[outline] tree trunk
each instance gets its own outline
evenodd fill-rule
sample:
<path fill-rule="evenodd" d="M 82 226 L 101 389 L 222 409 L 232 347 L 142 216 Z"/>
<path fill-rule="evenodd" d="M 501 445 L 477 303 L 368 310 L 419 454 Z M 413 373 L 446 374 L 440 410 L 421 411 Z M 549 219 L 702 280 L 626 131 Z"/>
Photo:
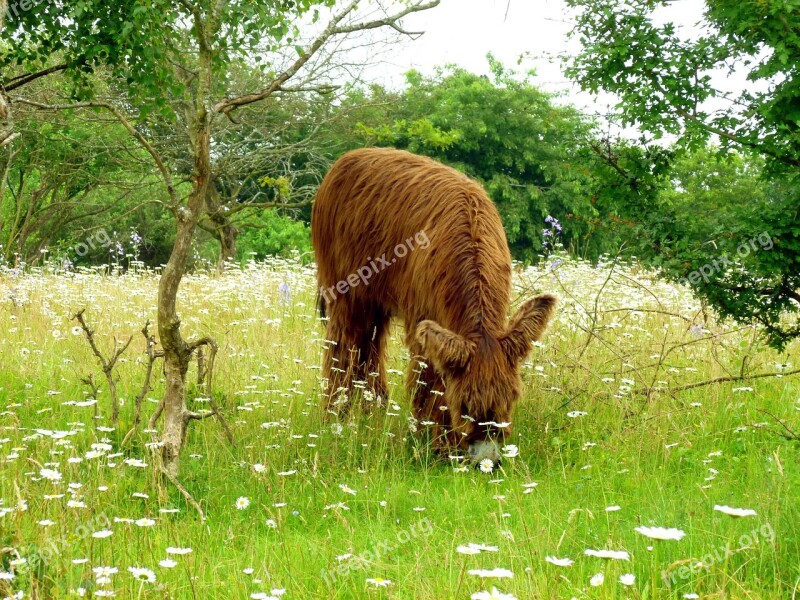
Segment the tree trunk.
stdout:
<path fill-rule="evenodd" d="M 12 139 L 13 129 L 11 122 L 11 117 L 10 110 L 4 97 L 2 91 L 0 91 L 0 149 Z M 8 8 L 8 4 L 7 0 L 0 0 L 0 32 L 2 32 L 4 27 L 4 22 Z"/>
<path fill-rule="evenodd" d="M 239 230 L 226 219 L 220 215 L 214 215 L 211 218 L 217 233 L 217 239 L 220 245 L 220 253 L 217 266 L 218 273 L 224 271 L 225 266 L 236 258 L 237 244 L 237 239 Z"/>
<path fill-rule="evenodd" d="M 179 457 L 185 442 L 191 414 L 186 404 L 186 377 L 193 349 L 182 337 L 176 306 L 178 290 L 187 265 L 195 230 L 207 196 L 211 179 L 210 139 L 211 135 L 211 117 L 205 103 L 210 86 L 211 70 L 211 54 L 201 49 L 200 58 L 200 81 L 195 99 L 195 109 L 188 114 L 189 135 L 194 156 L 194 168 L 192 190 L 186 205 L 177 207 L 177 233 L 171 255 L 159 282 L 158 319 L 159 335 L 164 354 L 166 385 L 164 401 L 164 429 L 161 448 L 163 467 L 169 477 L 177 479 L 179 472 Z"/>

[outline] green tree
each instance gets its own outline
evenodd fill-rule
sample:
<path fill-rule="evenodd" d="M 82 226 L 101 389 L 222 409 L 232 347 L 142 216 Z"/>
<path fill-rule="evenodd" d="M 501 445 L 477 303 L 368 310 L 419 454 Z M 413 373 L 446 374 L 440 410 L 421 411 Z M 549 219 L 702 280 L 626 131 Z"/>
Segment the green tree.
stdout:
<path fill-rule="evenodd" d="M 575 34 L 580 37 L 582 51 L 569 62 L 568 72 L 584 89 L 594 92 L 602 90 L 619 95 L 618 113 L 624 125 L 635 125 L 657 137 L 673 135 L 678 149 L 696 148 L 716 137 L 724 150 L 735 148 L 764 162 L 763 176 L 769 192 L 762 203 L 746 197 L 730 199 L 736 229 L 694 245 L 683 244 L 677 238 L 669 243 L 671 256 L 684 265 L 673 274 L 688 278 L 699 295 L 710 301 L 722 314 L 744 322 L 762 323 L 772 343 L 779 347 L 800 334 L 800 324 L 785 318 L 786 312 L 795 313 L 800 309 L 800 110 L 800 15 L 796 0 L 706 0 L 703 34 L 694 37 L 682 36 L 676 26 L 656 13 L 668 10 L 670 3 L 664 0 L 633 1 L 568 0 L 568 4 L 577 9 Z M 721 90 L 712 74 L 734 66 L 747 74 L 747 90 Z M 771 249 L 745 254 L 738 249 L 766 232 L 773 242 Z M 713 273 L 698 280 L 690 274 L 717 260 Z M 735 262 L 720 264 L 722 256 L 737 256 Z M 695 221 L 706 215 L 694 214 Z"/>
<path fill-rule="evenodd" d="M 446 67 L 429 79 L 414 71 L 407 73 L 407 89 L 397 94 L 375 87 L 367 92 L 356 92 L 345 110 L 353 110 L 353 103 L 361 103 L 365 107 L 352 113 L 362 120 L 360 131 L 366 143 L 389 145 L 426 155 L 451 165 L 481 182 L 498 207 L 513 254 L 518 259 L 533 260 L 542 249 L 544 220 L 548 214 L 561 219 L 572 213 L 594 213 L 584 186 L 588 177 L 579 154 L 593 126 L 572 107 L 558 104 L 552 96 L 533 85 L 533 72 L 520 77 L 489 56 L 492 77 L 477 75 L 457 67 Z M 581 227 L 570 229 L 566 243 L 570 244 L 581 236 Z"/>
<path fill-rule="evenodd" d="M 12 42 L 0 58 L 0 68 L 40 69 L 21 80 L 45 73 L 57 55 L 74 86 L 72 96 L 83 101 L 52 105 L 17 95 L 10 96 L 11 105 L 22 104 L 46 110 L 102 109 L 111 113 L 151 156 L 164 183 L 164 202 L 176 219 L 175 242 L 159 283 L 158 312 L 158 334 L 164 353 L 166 392 L 154 418 L 164 415 L 161 451 L 162 472 L 177 484 L 181 454 L 191 421 L 203 417 L 186 406 L 186 379 L 191 357 L 203 345 L 214 351 L 217 343 L 208 338 L 187 341 L 182 337 L 177 307 L 178 290 L 188 264 L 196 228 L 213 200 L 214 174 L 212 151 L 221 124 L 239 110 L 291 90 L 290 80 L 299 78 L 333 42 L 355 32 L 390 27 L 403 32 L 400 21 L 405 15 L 435 7 L 439 1 L 399 3 L 393 13 L 383 8 L 360 20 L 364 6 L 353 0 L 334 8 L 327 24 L 306 43 L 301 42 L 301 23 L 307 14 L 318 22 L 322 8 L 334 6 L 333 0 L 216 0 L 212 2 L 151 0 L 81 0 L 39 4 L 38 10 L 21 13 L 2 35 Z M 189 167 L 183 176 L 191 187 L 186 198 L 178 193 L 174 173 L 157 148 L 148 119 L 157 114 L 163 123 L 170 123 L 180 132 L 189 155 Z M 127 105 L 121 106 L 95 96 L 90 75 L 100 65 L 109 67 L 118 85 L 124 88 Z M 252 60 L 263 68 L 257 88 L 234 89 L 228 76 L 231 65 Z M 279 49 L 295 50 L 288 58 Z"/>

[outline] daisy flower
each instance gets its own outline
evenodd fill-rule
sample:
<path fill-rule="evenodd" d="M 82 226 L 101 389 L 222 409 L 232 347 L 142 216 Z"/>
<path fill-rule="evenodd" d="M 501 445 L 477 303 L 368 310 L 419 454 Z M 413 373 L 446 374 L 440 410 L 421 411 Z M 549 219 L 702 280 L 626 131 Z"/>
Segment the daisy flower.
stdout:
<path fill-rule="evenodd" d="M 738 518 L 749 516 L 754 516 L 757 514 L 755 510 L 751 509 L 735 508 L 724 505 L 715 505 L 713 510 L 720 512 L 733 517 Z"/>
<path fill-rule="evenodd" d="M 574 564 L 573 560 L 569 558 L 559 558 L 551 556 L 546 556 L 545 561 L 554 565 L 564 567 L 568 567 Z"/>
<path fill-rule="evenodd" d="M 604 577 L 603 573 L 596 573 L 590 580 L 590 585 L 594 587 L 598 587 L 604 584 Z"/>
<path fill-rule="evenodd" d="M 387 579 L 379 578 L 366 578 L 366 582 L 375 586 L 376 587 L 386 587 L 392 585 L 392 581 Z"/>
<path fill-rule="evenodd" d="M 248 508 L 250 504 L 250 502 L 249 498 L 245 497 L 240 497 L 236 500 L 235 505 L 238 510 L 243 510 Z"/>
<path fill-rule="evenodd" d="M 495 568 L 490 570 L 476 569 L 472 569 L 467 572 L 471 575 L 474 575 L 483 578 L 512 578 L 514 573 L 510 570 L 502 568 Z"/>
<path fill-rule="evenodd" d="M 139 581 L 143 581 L 149 583 L 154 583 L 156 579 L 155 573 L 149 569 L 137 567 L 129 567 L 128 569 L 131 573 L 134 578 Z"/>
<path fill-rule="evenodd" d="M 680 540 L 686 535 L 684 531 L 674 528 L 652 527 L 639 526 L 635 528 L 635 531 L 649 538 L 660 540 Z"/>
<path fill-rule="evenodd" d="M 629 574 L 624 574 L 619 577 L 619 583 L 626 586 L 630 586 L 634 585 L 635 581 L 635 575 L 628 573 Z"/>
<path fill-rule="evenodd" d="M 92 537 L 97 539 L 101 539 L 109 537 L 113 534 L 113 530 L 109 530 L 105 529 L 107 530 L 100 530 L 92 533 L 91 536 Z"/>
<path fill-rule="evenodd" d="M 630 558 L 629 553 L 625 551 L 601 550 L 596 550 L 588 549 L 583 552 L 587 556 L 591 556 L 605 559 L 622 560 L 628 561 Z"/>
<path fill-rule="evenodd" d="M 479 462 L 479 467 L 482 472 L 487 473 L 491 473 L 494 467 L 494 463 L 490 458 L 485 458 Z"/>
<path fill-rule="evenodd" d="M 516 596 L 512 594 L 508 594 L 500 592 L 496 587 L 492 587 L 492 591 L 484 591 L 476 592 L 471 595 L 471 600 L 517 600 Z"/>

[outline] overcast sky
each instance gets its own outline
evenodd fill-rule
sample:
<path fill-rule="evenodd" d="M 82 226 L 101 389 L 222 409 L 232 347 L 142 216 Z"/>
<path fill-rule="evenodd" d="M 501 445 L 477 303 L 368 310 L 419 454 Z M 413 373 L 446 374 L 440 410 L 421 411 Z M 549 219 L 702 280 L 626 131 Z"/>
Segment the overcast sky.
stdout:
<path fill-rule="evenodd" d="M 488 73 L 486 54 L 491 52 L 506 65 L 515 65 L 520 56 L 527 53 L 530 57 L 521 66 L 527 68 L 535 67 L 540 75 L 540 83 L 554 89 L 564 89 L 567 85 L 558 65 L 543 58 L 546 54 L 557 54 L 576 49 L 576 44 L 566 39 L 571 27 L 563 0 L 511 0 L 510 6 L 508 0 L 443 0 L 437 8 L 406 17 L 404 24 L 409 30 L 426 32 L 420 39 L 403 43 L 389 62 L 385 76 L 391 78 L 413 67 L 429 73 L 436 64 L 455 63 L 474 72 Z"/>
<path fill-rule="evenodd" d="M 575 54 L 580 47 L 577 39 L 569 39 L 568 35 L 573 26 L 570 11 L 563 0 L 509 0 L 443 0 L 437 8 L 409 16 L 403 22 L 407 30 L 426 32 L 419 39 L 403 42 L 382 59 L 381 63 L 365 72 L 366 77 L 394 87 L 402 87 L 402 74 L 412 67 L 429 74 L 438 65 L 453 63 L 478 73 L 488 73 L 486 54 L 491 51 L 505 65 L 523 70 L 533 68 L 537 71 L 536 85 L 551 92 L 564 92 L 564 100 L 592 113 L 606 113 L 616 100 L 607 94 L 597 98 L 580 92 L 562 73 L 562 66 L 558 56 Z M 690 37 L 699 34 L 704 2 L 697 0 L 675 0 L 657 14 L 657 22 L 671 21 L 676 24 L 681 35 Z M 745 83 L 742 77 L 717 74 L 714 80 L 720 79 L 718 86 L 740 92 Z M 517 60 L 524 55 L 524 61 L 517 67 Z"/>

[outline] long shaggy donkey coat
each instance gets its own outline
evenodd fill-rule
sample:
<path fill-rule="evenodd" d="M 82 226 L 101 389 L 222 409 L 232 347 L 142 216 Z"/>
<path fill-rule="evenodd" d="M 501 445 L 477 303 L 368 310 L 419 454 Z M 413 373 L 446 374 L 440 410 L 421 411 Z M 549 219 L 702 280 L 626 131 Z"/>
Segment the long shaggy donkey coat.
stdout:
<path fill-rule="evenodd" d="M 438 448 L 469 447 L 474 459 L 497 456 L 494 442 L 508 434 L 513 408 L 521 393 L 520 365 L 544 331 L 557 301 L 549 294 L 530 299 L 507 321 L 511 283 L 511 258 L 498 211 L 479 184 L 455 170 L 430 159 L 394 149 L 362 149 L 343 154 L 323 180 L 313 208 L 311 225 L 323 314 L 329 316 L 322 374 L 328 378 L 327 409 L 338 414 L 346 411 L 347 393 L 355 380 L 362 380 L 373 394 L 386 396 L 385 354 L 390 321 L 394 316 L 403 320 L 406 328 L 405 342 L 412 356 L 406 381 L 416 419 L 434 422 L 433 435 Z"/>

